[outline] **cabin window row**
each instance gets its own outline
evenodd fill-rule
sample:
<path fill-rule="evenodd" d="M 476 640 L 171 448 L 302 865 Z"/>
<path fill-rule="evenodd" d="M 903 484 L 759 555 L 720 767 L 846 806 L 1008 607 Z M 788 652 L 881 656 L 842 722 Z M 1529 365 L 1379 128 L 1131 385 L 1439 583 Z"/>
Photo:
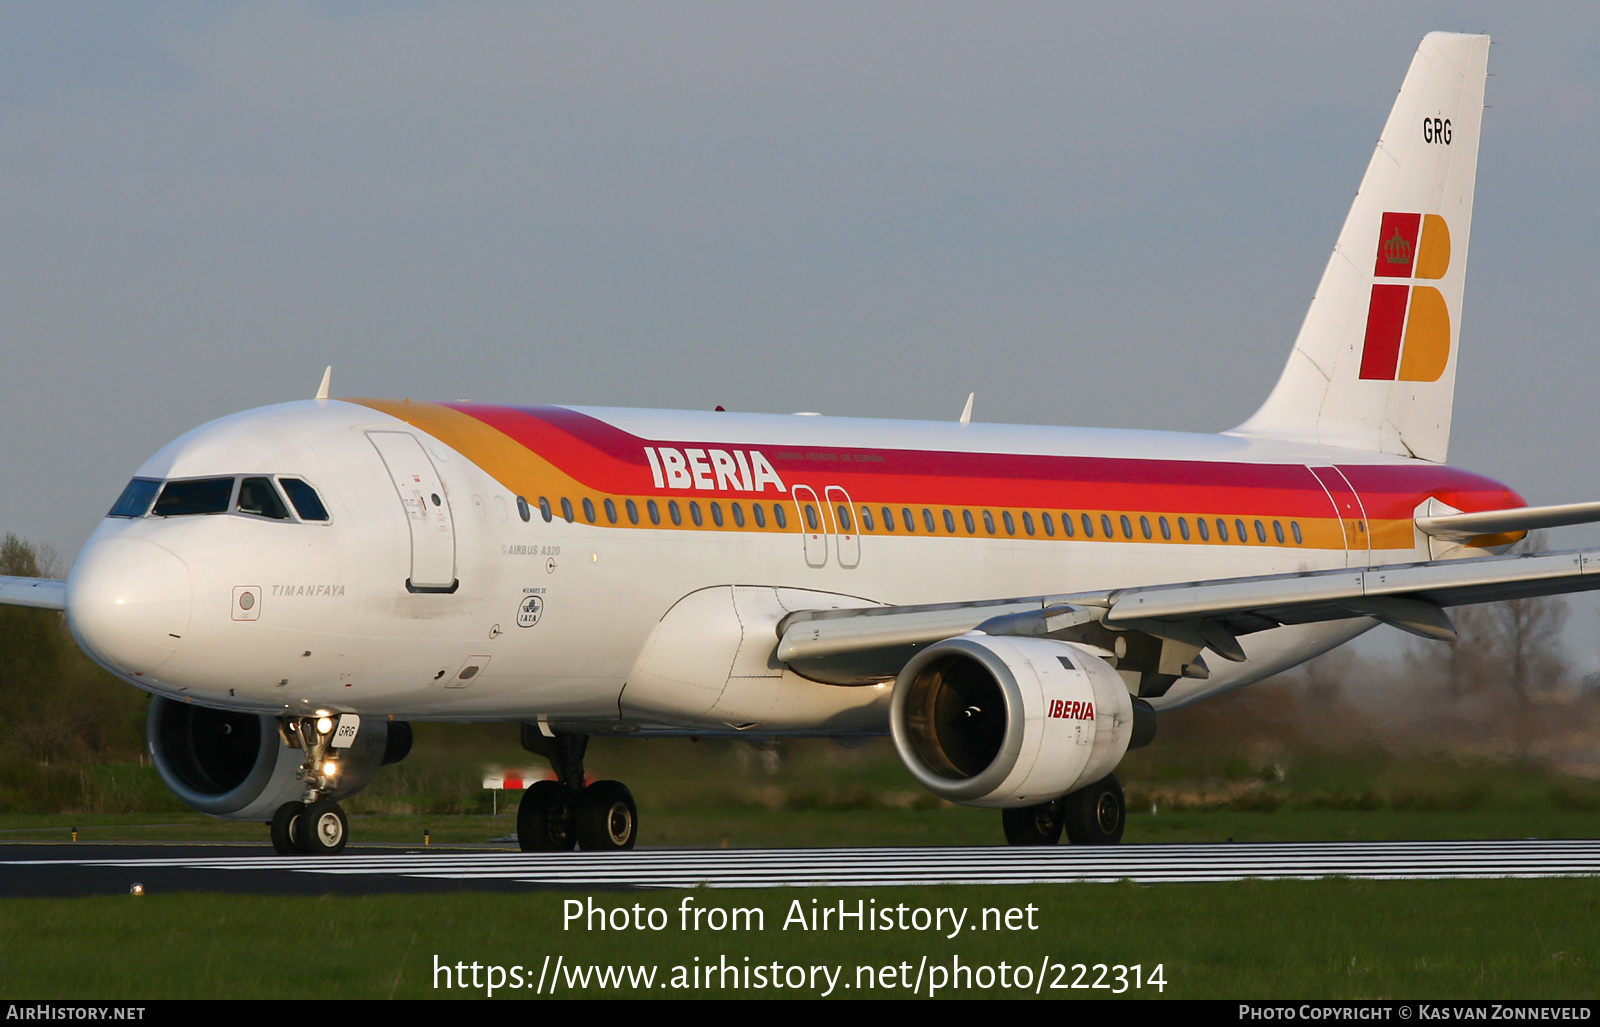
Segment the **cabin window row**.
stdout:
<path fill-rule="evenodd" d="M 1296 546 L 1305 544 L 1299 522 L 1290 520 L 1287 534 L 1282 520 L 1238 519 L 1201 518 L 1177 517 L 1119 514 L 1114 522 L 1111 514 L 1059 513 L 1059 533 L 1067 538 L 1154 540 L 1157 534 L 1166 542 L 1177 537 L 1183 541 L 1249 542 L 1253 533 L 1256 542 L 1266 544 L 1269 537 L 1282 546 L 1291 535 Z M 657 503 L 653 498 L 643 503 L 643 515 L 653 527 L 663 524 L 663 512 L 672 525 L 681 526 L 687 520 L 699 528 L 709 520 L 713 526 L 768 528 L 768 506 L 750 503 L 748 520 L 743 503 L 729 502 L 726 518 L 721 502 L 708 502 L 704 511 L 699 501 Z M 634 499 L 624 500 L 621 509 L 610 497 L 602 500 L 599 509 L 590 497 L 580 499 L 583 520 L 592 525 L 601 521 L 615 526 L 623 515 L 632 526 L 642 524 L 641 507 Z M 998 522 L 992 510 L 960 510 L 961 525 L 969 536 L 978 534 L 978 517 L 987 535 L 1018 535 L 1018 519 L 1010 510 L 1001 510 Z M 1057 537 L 1058 531 L 1056 516 L 1045 510 L 1036 518 L 1030 510 L 1020 513 L 1020 528 L 1025 537 Z M 957 534 L 957 514 L 944 508 L 937 519 L 931 507 L 920 509 L 921 528 L 927 533 L 937 534 L 941 522 L 946 534 Z M 893 509 L 880 506 L 881 521 L 867 505 L 860 508 L 862 529 L 876 533 L 879 524 L 887 534 L 900 530 Z M 825 530 L 815 503 L 799 504 L 807 531 Z M 855 531 L 851 508 L 839 503 L 834 512 L 839 531 L 849 534 Z M 907 534 L 918 531 L 918 518 L 909 506 L 900 508 L 899 524 Z M 779 530 L 788 528 L 784 503 L 770 503 L 770 523 Z M 557 500 L 561 517 L 570 524 L 578 520 L 578 511 L 568 497 Z M 539 497 L 536 508 L 544 522 L 552 522 L 557 514 L 548 497 Z M 522 521 L 531 521 L 533 508 L 519 495 L 516 503 Z"/>
<path fill-rule="evenodd" d="M 789 519 L 782 503 L 773 503 L 769 507 L 756 503 L 749 504 L 748 520 L 744 503 L 729 502 L 726 516 L 721 503 L 712 501 L 703 510 L 699 501 L 689 501 L 682 506 L 676 499 L 661 503 L 647 499 L 642 506 L 633 499 L 624 500 L 620 508 L 614 499 L 605 498 L 598 507 L 590 497 L 580 499 L 582 518 L 589 524 L 599 524 L 603 515 L 605 523 L 616 525 L 623 516 L 630 525 L 640 525 L 646 518 L 651 526 L 661 526 L 664 516 L 674 527 L 685 523 L 685 508 L 688 521 L 698 527 L 709 521 L 715 528 L 730 523 L 738 529 L 751 525 L 757 528 L 767 528 L 769 523 L 779 529 L 787 529 Z M 568 497 L 558 499 L 559 515 L 569 524 L 578 520 L 578 511 Z M 556 511 L 547 497 L 539 497 L 536 508 L 540 517 L 547 523 L 554 521 Z M 518 514 L 524 522 L 531 521 L 534 509 L 525 498 L 517 496 Z"/>
<path fill-rule="evenodd" d="M 1287 533 L 1283 521 L 1234 518 L 1230 519 L 1194 517 L 1192 531 L 1190 518 L 1123 514 L 1118 515 L 1079 513 L 1060 512 L 1059 531 L 1065 537 L 1154 540 L 1158 533 L 1163 541 L 1172 541 L 1175 535 L 1183 541 L 1212 541 L 1213 535 L 1218 542 L 1249 542 L 1253 533 L 1255 541 L 1266 544 L 1269 536 L 1282 546 L 1291 535 L 1295 545 L 1304 545 L 1304 536 L 1298 521 L 1289 520 Z M 959 516 L 966 535 L 977 535 L 979 518 L 987 535 L 1018 536 L 1018 518 L 1009 510 L 1000 511 L 999 525 L 992 510 L 980 510 L 976 519 L 971 509 L 962 509 Z M 1051 512 L 1043 510 L 1036 519 L 1030 510 L 1020 513 L 1021 534 L 1030 537 L 1057 537 L 1057 520 Z M 941 520 L 946 534 L 957 534 L 957 516 L 951 509 L 943 509 L 938 521 L 930 508 L 921 508 L 921 524 L 926 533 L 936 533 Z M 861 521 L 865 531 L 876 531 L 879 523 L 888 534 L 898 531 L 894 510 L 886 506 L 880 508 L 881 521 L 874 517 L 872 507 L 861 507 Z M 917 519 L 910 507 L 901 507 L 899 522 L 907 534 L 917 531 Z M 841 507 L 841 524 L 847 524 L 847 516 Z"/>

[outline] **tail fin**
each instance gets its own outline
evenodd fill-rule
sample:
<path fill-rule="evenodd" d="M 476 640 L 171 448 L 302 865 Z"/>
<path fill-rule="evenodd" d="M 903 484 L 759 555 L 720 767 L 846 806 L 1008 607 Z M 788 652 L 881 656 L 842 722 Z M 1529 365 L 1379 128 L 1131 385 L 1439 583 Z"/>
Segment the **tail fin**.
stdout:
<path fill-rule="evenodd" d="M 1290 440 L 1444 461 L 1447 452 L 1456 373 L 1456 359 L 1489 43 L 1489 37 L 1430 32 L 1417 50 L 1280 380 L 1262 407 L 1231 434 Z"/>

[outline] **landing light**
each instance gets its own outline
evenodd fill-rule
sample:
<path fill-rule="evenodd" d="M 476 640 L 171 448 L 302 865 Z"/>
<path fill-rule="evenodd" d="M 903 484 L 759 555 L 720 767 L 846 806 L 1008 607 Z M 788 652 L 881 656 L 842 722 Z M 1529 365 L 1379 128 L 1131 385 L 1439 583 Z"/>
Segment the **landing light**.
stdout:
<path fill-rule="evenodd" d="M 336 761 L 330 760 L 324 763 L 322 770 L 325 776 L 332 777 L 337 775 L 339 768 Z"/>
<path fill-rule="evenodd" d="M 328 734 L 333 730 L 334 724 L 333 720 L 329 717 L 324 716 L 318 719 L 316 723 L 316 728 L 319 734 Z"/>

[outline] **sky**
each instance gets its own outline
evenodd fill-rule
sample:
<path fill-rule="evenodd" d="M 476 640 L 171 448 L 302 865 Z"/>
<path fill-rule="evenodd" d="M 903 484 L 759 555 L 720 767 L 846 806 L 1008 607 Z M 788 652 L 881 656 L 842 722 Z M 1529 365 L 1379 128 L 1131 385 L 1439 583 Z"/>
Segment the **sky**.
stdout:
<path fill-rule="evenodd" d="M 1418 40 L 1434 28 L 1493 35 L 1450 461 L 1510 483 L 1533 504 L 1599 499 L 1595 270 L 1600 264 L 1600 9 L 1591 4 L 967 3 L 139 3 L 55 1 L 0 4 L 0 530 L 55 547 L 69 562 L 139 463 L 185 429 L 237 410 L 311 396 L 327 363 L 338 395 L 955 418 L 974 391 L 976 420 L 1219 431 L 1244 420 L 1275 382 Z M 1600 544 L 1600 530 L 1565 529 L 1556 545 Z"/>

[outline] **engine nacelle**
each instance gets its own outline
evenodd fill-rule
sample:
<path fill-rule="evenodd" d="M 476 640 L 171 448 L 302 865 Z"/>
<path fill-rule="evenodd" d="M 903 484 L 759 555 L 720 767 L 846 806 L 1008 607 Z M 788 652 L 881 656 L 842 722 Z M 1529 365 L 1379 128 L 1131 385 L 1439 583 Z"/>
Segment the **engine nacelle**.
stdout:
<path fill-rule="evenodd" d="M 301 800 L 305 787 L 296 774 L 305 757 L 304 750 L 284 744 L 274 717 L 214 709 L 154 696 L 147 723 L 150 751 L 156 768 L 164 783 L 186 804 L 199 811 L 224 819 L 267 822 L 282 803 Z M 403 758 L 410 749 L 410 724 L 364 718 L 353 746 L 336 752 L 340 766 L 337 789 L 328 797 L 338 799 L 353 794 L 369 783 L 380 766 Z"/>
<path fill-rule="evenodd" d="M 917 781 L 942 798 L 970 806 L 1008 808 L 1045 803 L 1107 776 L 1121 760 L 1134 736 L 1134 705 L 1124 681 L 1106 661 L 1076 644 L 1039 638 L 999 636 L 974 633 L 938 642 L 913 657 L 898 675 L 891 706 L 891 732 L 899 754 Z"/>

